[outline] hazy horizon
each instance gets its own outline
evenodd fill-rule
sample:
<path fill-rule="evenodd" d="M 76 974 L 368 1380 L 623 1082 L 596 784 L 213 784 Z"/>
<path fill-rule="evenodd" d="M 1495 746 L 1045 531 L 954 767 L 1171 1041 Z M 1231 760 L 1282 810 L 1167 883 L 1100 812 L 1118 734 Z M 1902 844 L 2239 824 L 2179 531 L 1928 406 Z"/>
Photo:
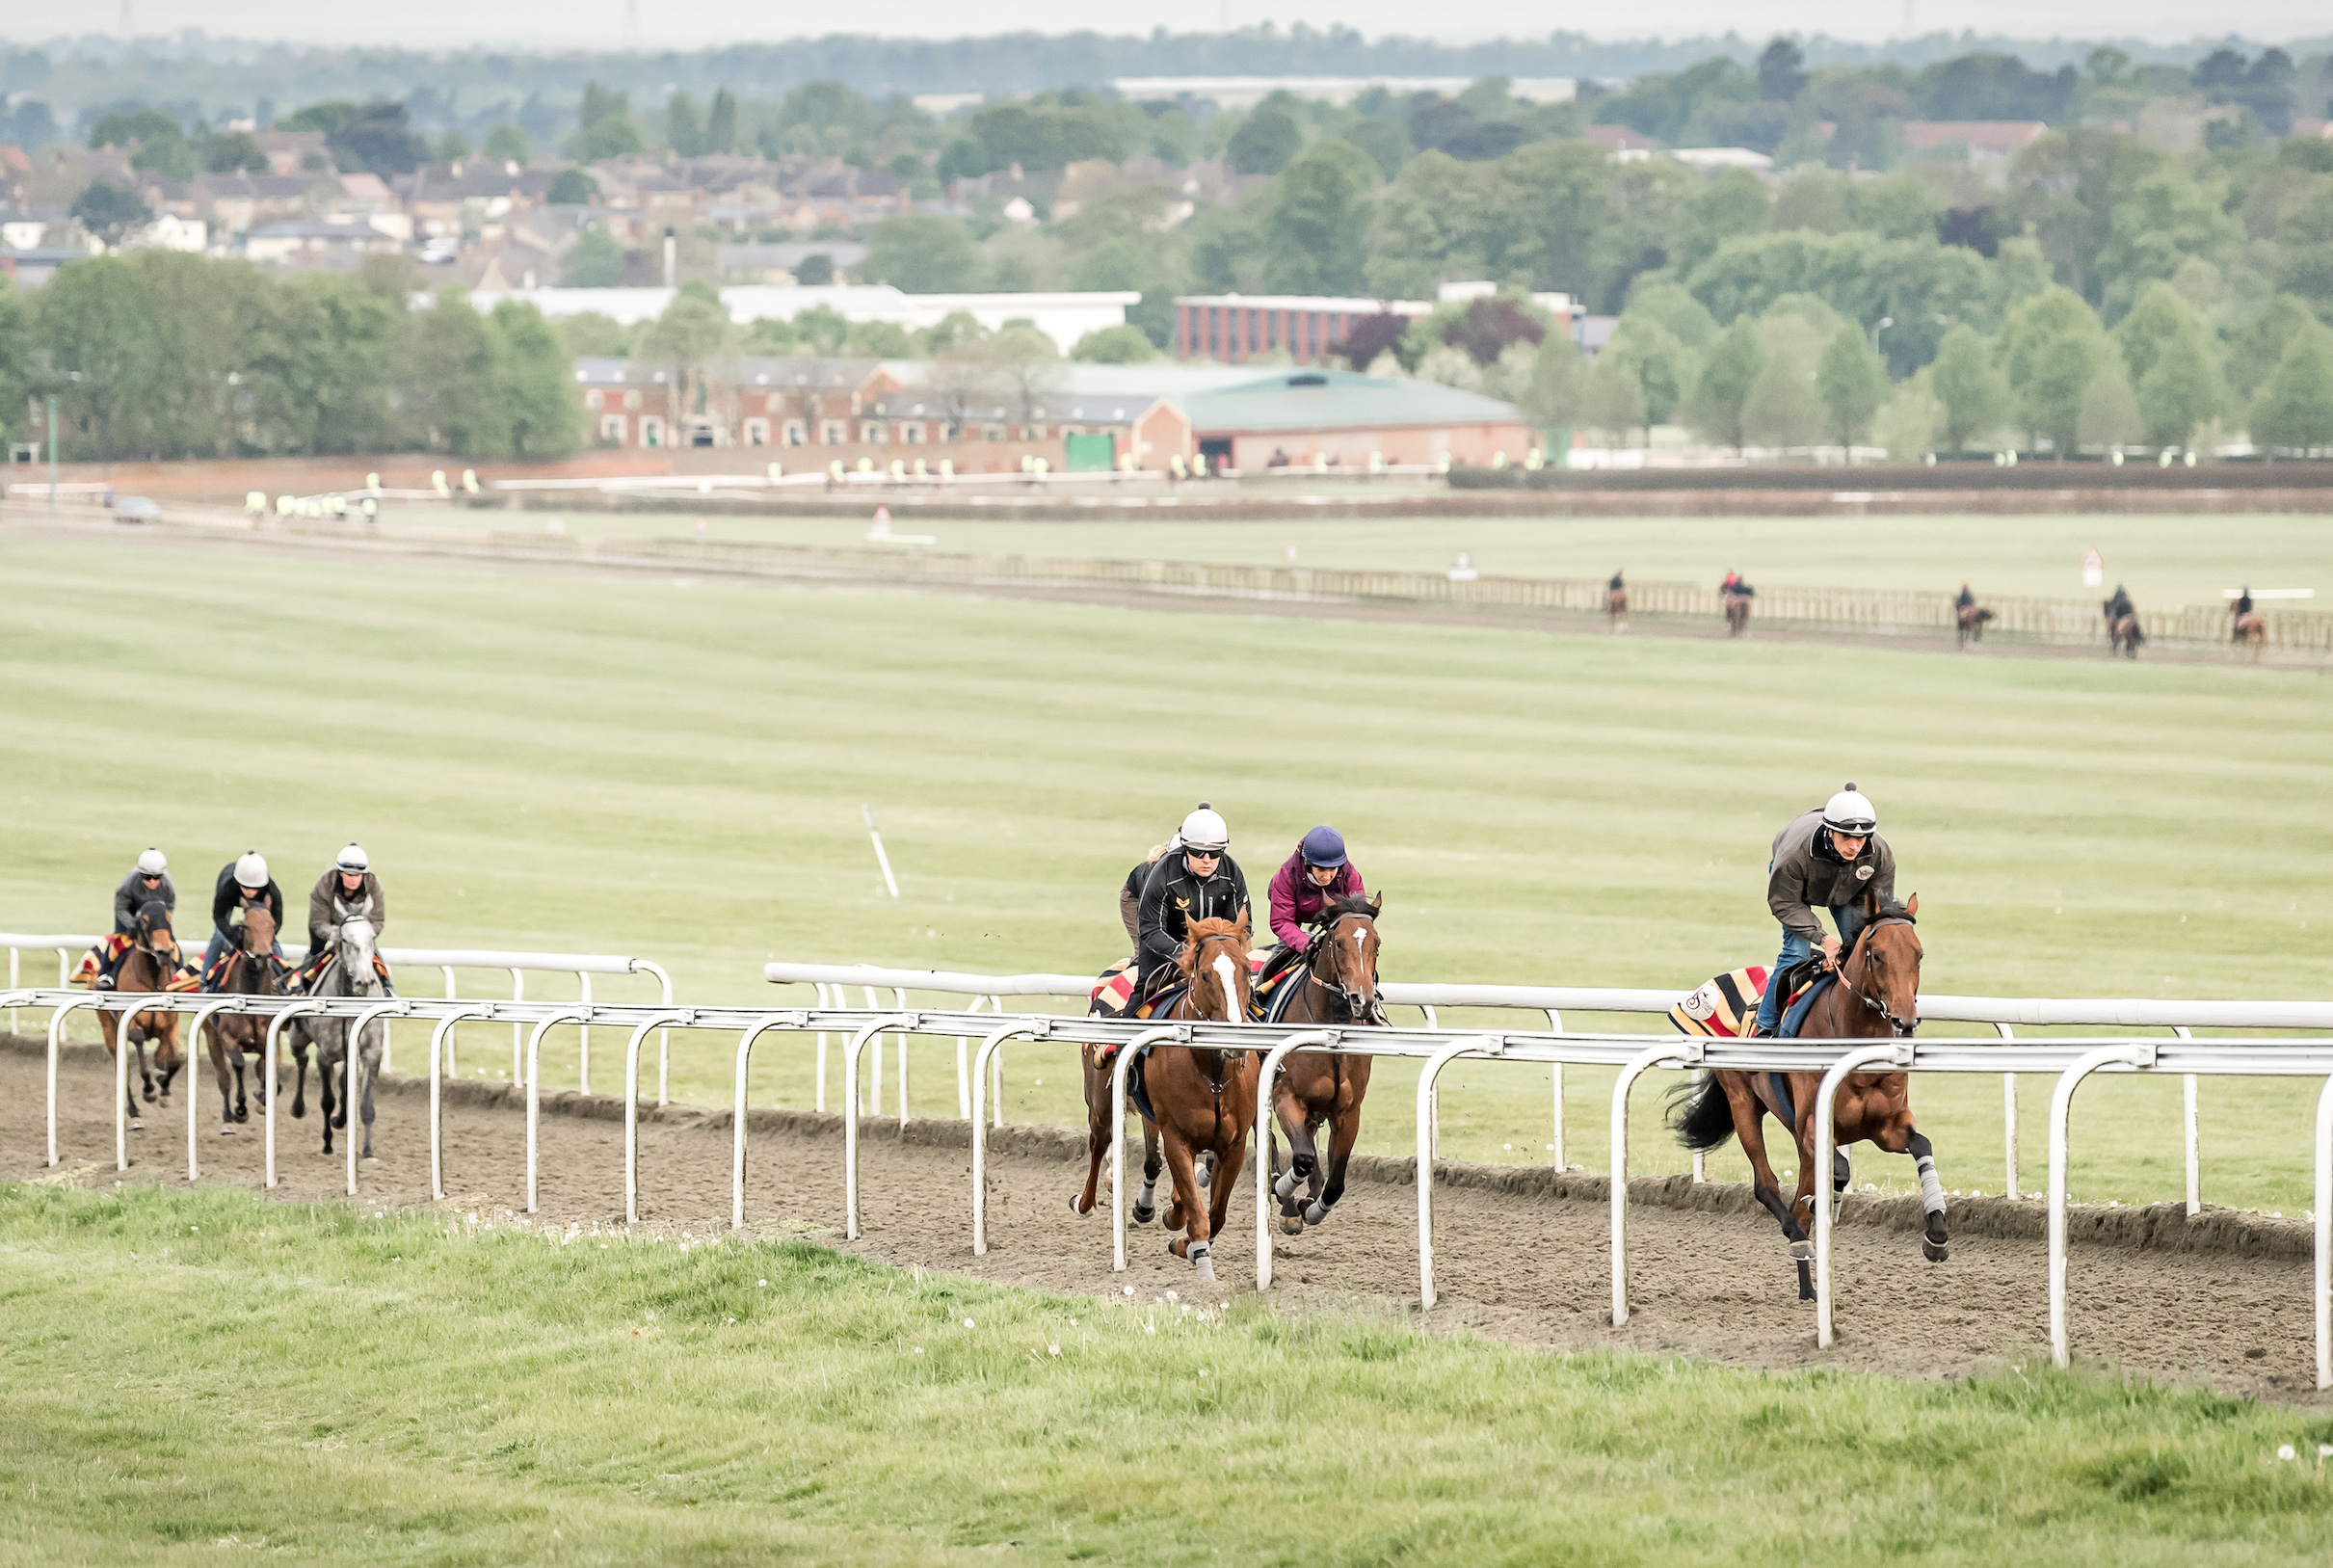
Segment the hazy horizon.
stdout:
<path fill-rule="evenodd" d="M 1118 36 L 1307 23 L 1317 29 L 1349 26 L 1371 38 L 1398 36 L 1453 43 L 1574 32 L 1601 40 L 1817 33 L 1869 43 L 1961 31 L 2028 40 L 2134 38 L 2164 44 L 2229 36 L 2272 42 L 2328 32 L 2327 14 L 2302 0 L 2255 0 L 2234 29 L 2200 27 L 2193 10 L 2162 0 L 2058 0 L 2040 28 L 2031 6 L 2008 0 L 1918 0 L 1874 6 L 1839 0 L 1780 0 L 1748 10 L 1717 0 L 1645 0 L 1628 10 L 1626 24 L 1610 25 L 1508 0 L 1463 0 L 1435 8 L 1426 26 L 1413 6 L 1374 0 L 1188 7 L 1156 3 L 1119 8 L 1104 24 L 1068 18 L 1060 6 L 1010 0 L 985 8 L 973 27 L 959 5 L 909 0 L 852 17 L 848 27 L 808 27 L 753 0 L 699 0 L 682 13 L 639 0 L 401 0 L 393 7 L 336 10 L 296 0 L 98 0 L 84 30 L 60 31 L 53 13 L 27 9 L 0 21 L 0 38 L 17 45 L 125 35 L 152 39 L 194 30 L 215 38 L 321 44 L 384 43 L 430 48 L 496 45 L 538 51 L 628 48 L 647 51 L 851 34 L 888 38 L 987 37 L 1024 31 L 1054 35 L 1089 31 Z"/>

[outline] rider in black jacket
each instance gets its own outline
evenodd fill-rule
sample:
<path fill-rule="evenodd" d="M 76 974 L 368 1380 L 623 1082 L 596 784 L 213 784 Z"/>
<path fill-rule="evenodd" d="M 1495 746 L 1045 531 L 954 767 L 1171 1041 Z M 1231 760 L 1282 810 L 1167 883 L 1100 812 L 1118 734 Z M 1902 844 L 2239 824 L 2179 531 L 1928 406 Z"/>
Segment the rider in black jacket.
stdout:
<path fill-rule="evenodd" d="M 1140 993 L 1148 996 L 1172 972 L 1191 921 L 1209 918 L 1239 919 L 1246 915 L 1250 902 L 1242 871 L 1228 853 L 1228 827 L 1219 813 L 1204 806 L 1185 818 L 1177 843 L 1151 867 L 1138 909 Z"/>

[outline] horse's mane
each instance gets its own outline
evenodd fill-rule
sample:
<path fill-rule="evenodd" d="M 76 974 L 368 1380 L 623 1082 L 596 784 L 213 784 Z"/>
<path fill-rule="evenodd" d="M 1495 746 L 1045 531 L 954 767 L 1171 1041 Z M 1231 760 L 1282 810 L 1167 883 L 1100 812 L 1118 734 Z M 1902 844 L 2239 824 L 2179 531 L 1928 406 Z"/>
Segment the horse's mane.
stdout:
<path fill-rule="evenodd" d="M 1211 940 L 1229 939 L 1245 942 L 1242 927 L 1229 918 L 1210 918 L 1190 921 L 1186 928 L 1186 940 L 1179 963 L 1180 971 L 1185 979 L 1194 976 L 1198 952 L 1203 944 Z"/>
<path fill-rule="evenodd" d="M 170 908 L 159 899 L 146 900 L 139 909 L 138 919 L 148 930 L 172 931 Z"/>
<path fill-rule="evenodd" d="M 1891 897 L 1883 901 L 1876 901 L 1875 917 L 1881 919 L 1893 919 L 1917 924 L 1916 917 L 1901 901 Z"/>
<path fill-rule="evenodd" d="M 1356 916 L 1374 920 L 1383 897 L 1382 891 L 1374 903 L 1365 894 L 1348 894 L 1327 903 L 1318 919 L 1324 924 L 1348 916 Z"/>

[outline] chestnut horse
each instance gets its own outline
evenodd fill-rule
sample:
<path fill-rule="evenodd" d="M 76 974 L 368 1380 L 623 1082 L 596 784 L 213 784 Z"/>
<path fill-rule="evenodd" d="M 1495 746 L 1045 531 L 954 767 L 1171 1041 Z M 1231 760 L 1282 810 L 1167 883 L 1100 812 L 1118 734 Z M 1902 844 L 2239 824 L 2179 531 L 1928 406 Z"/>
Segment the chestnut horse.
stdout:
<path fill-rule="evenodd" d="M 1212 1282 L 1211 1237 L 1220 1231 L 1245 1157 L 1245 1142 L 1255 1120 L 1257 1058 L 1253 1052 L 1169 1045 L 1152 1049 L 1135 1068 L 1153 1114 L 1145 1119 L 1145 1181 L 1132 1216 L 1146 1223 L 1154 1193 L 1160 1146 L 1173 1188 L 1164 1227 L 1188 1233 L 1168 1242 L 1171 1254 L 1193 1262 L 1201 1279 Z M 1251 928 L 1244 917 L 1239 922 L 1218 919 L 1191 921 L 1178 968 L 1185 989 L 1148 1020 L 1154 1024 L 1184 1021 L 1239 1022 L 1246 1020 L 1251 986 L 1247 953 Z M 1089 1175 L 1072 1209 L 1082 1216 L 1095 1207 L 1100 1168 L 1111 1136 L 1111 1060 L 1088 1047 L 1083 1050 L 1085 1090 L 1089 1113 Z M 1210 1170 L 1203 1180 L 1197 1161 L 1211 1156 Z M 1201 1203 L 1203 1181 L 1211 1190 L 1211 1206 Z"/>
<path fill-rule="evenodd" d="M 1752 1166 L 1754 1195 L 1779 1220 L 1798 1269 L 1801 1300 L 1813 1299 L 1810 1230 L 1816 1190 L 1814 1108 L 1823 1073 L 1816 1070 L 1795 1073 L 1711 1071 L 1697 1090 L 1689 1084 L 1680 1091 L 1670 1125 L 1685 1147 L 1708 1151 L 1736 1136 Z M 1867 894 L 1869 921 L 1838 967 L 1838 981 L 1810 1007 L 1799 1033 L 1808 1040 L 1909 1038 L 1918 1027 L 1918 990 L 1922 949 L 1916 933 L 1917 894 L 1902 905 L 1880 905 Z M 1949 1258 L 1945 1197 L 1929 1139 L 1916 1129 L 1908 1103 L 1908 1073 L 1851 1073 L 1834 1100 L 1833 1209 L 1846 1190 L 1849 1167 L 1844 1146 L 1869 1140 L 1884 1152 L 1909 1154 L 1915 1161 L 1926 1219 L 1922 1251 L 1931 1262 Z M 1764 1115 L 1771 1115 L 1791 1132 L 1797 1153 L 1797 1190 L 1791 1205 L 1784 1206 L 1761 1131 Z"/>
<path fill-rule="evenodd" d="M 184 1060 L 179 1047 L 180 1017 L 175 1011 L 110 1012 L 98 1010 L 99 1028 L 109 1054 L 135 1048 L 145 1098 L 168 1109 L 171 1084 Z M 181 957 L 167 907 L 158 900 L 144 903 L 135 919 L 131 947 L 117 972 L 116 995 L 161 994 L 179 972 Z M 128 1129 L 144 1129 L 135 1089 L 125 1093 Z M 156 1047 L 150 1068 L 147 1060 L 146 1046 L 150 1041 Z"/>
<path fill-rule="evenodd" d="M 1281 1229 L 1290 1236 L 1322 1223 L 1344 1192 L 1347 1164 L 1357 1138 L 1373 1058 L 1366 1055 L 1297 1050 L 1286 1056 L 1269 1097 L 1274 1120 L 1287 1138 L 1292 1157 L 1284 1171 L 1267 1123 L 1267 1157 L 1277 1175 L 1273 1190 L 1281 1205 Z M 1375 920 L 1384 901 L 1382 891 L 1374 902 L 1357 896 L 1333 902 L 1318 917 L 1318 933 L 1307 946 L 1300 972 L 1284 983 L 1295 989 L 1279 1022 L 1288 1025 L 1383 1024 L 1375 986 L 1380 944 Z M 1318 1154 L 1313 1129 L 1327 1125 L 1330 1145 L 1325 1162 Z M 1300 1183 L 1307 1185 L 1307 1202 L 1296 1199 Z"/>
<path fill-rule="evenodd" d="M 1628 631 L 1630 599 L 1626 587 L 1617 585 L 1617 578 L 1615 584 L 1607 589 L 1607 613 L 1611 629 L 1615 634 Z"/>
<path fill-rule="evenodd" d="M 246 1056 L 264 1052 L 269 1018 L 261 1015 L 220 1014 L 204 1024 L 208 1050 L 222 1095 L 222 1136 L 232 1135 L 236 1124 L 249 1121 L 244 1076 Z M 283 996 L 274 956 L 276 925 L 266 909 L 248 910 L 239 945 L 227 954 L 216 990 L 219 995 Z M 266 1077 L 263 1064 L 256 1076 L 263 1104 Z"/>
<path fill-rule="evenodd" d="M 2240 644 L 2248 645 L 2253 662 L 2259 662 L 2265 646 L 2267 626 L 2265 617 L 2259 611 L 2248 611 L 2237 617 L 2233 624 L 2233 639 Z"/>
<path fill-rule="evenodd" d="M 1974 604 L 1961 607 L 1956 611 L 1958 644 L 1964 647 L 1972 641 L 1981 643 L 1985 625 L 1997 618 L 1995 612 L 1988 607 Z"/>

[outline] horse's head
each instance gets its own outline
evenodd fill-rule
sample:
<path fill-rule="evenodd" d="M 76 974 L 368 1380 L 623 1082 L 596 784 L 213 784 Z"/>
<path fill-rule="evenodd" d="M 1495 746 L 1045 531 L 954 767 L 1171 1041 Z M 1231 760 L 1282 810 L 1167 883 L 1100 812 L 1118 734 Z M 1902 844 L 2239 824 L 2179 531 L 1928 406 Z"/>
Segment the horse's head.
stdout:
<path fill-rule="evenodd" d="M 1189 925 L 1180 970 L 1190 984 L 1190 1002 L 1206 1019 L 1223 1022 L 1238 1023 L 1246 1019 L 1251 990 L 1251 973 L 1247 956 L 1252 928 L 1244 917 L 1236 922 L 1225 919 L 1196 920 Z"/>
<path fill-rule="evenodd" d="M 1307 953 L 1312 979 L 1336 997 L 1341 1016 L 1339 1022 L 1369 1022 L 1377 1018 L 1376 976 L 1380 939 L 1374 923 L 1384 902 L 1381 891 L 1373 901 L 1355 896 L 1339 900 L 1324 910 L 1319 921 L 1320 933 Z"/>
<path fill-rule="evenodd" d="M 255 958 L 273 953 L 277 935 L 277 926 L 273 915 L 262 906 L 246 910 L 243 929 L 242 951 Z"/>
<path fill-rule="evenodd" d="M 374 967 L 375 949 L 374 935 L 369 919 L 361 916 L 352 916 L 339 925 L 336 944 L 343 977 L 352 994 L 371 995 L 382 987 Z"/>
<path fill-rule="evenodd" d="M 1856 988 L 1868 1005 L 1882 1013 L 1897 1038 L 1908 1037 L 1918 1028 L 1920 970 L 1923 952 L 1914 922 L 1919 902 L 1916 893 L 1903 904 L 1874 902 L 1873 917 L 1862 943 L 1861 973 Z"/>
<path fill-rule="evenodd" d="M 149 900 L 142 906 L 136 917 L 135 945 L 159 964 L 164 962 L 173 970 L 179 960 L 179 951 L 168 907 L 159 900 Z"/>

